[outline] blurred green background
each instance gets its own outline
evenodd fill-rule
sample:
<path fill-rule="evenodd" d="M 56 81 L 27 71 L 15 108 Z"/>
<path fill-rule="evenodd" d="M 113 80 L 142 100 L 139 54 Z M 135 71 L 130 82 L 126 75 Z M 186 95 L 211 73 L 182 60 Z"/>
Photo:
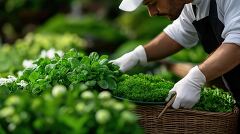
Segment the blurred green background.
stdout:
<path fill-rule="evenodd" d="M 133 12 L 127 12 L 121 11 L 118 7 L 122 0 L 113 1 L 101 0 L 102 1 L 94 0 L 50 0 L 0 0 L 0 76 L 6 76 L 10 74 L 17 74 L 19 70 L 24 69 L 22 64 L 24 60 L 34 60 L 40 55 L 43 50 L 48 50 L 53 48 L 64 52 L 72 48 L 74 48 L 86 54 L 94 51 L 102 54 L 106 54 L 110 56 L 110 59 L 115 59 L 132 50 L 139 45 L 143 45 L 147 43 L 156 36 L 161 33 L 166 26 L 172 22 L 163 17 L 151 17 L 148 15 L 147 8 L 142 6 Z M 184 50 L 164 60 L 172 64 L 182 62 L 192 63 L 193 65 L 201 62 L 206 58 L 206 54 L 200 45 L 193 48 Z M 133 74 L 141 72 L 154 74 L 159 73 L 176 82 L 182 76 L 172 73 L 168 66 L 164 65 L 160 62 L 152 63 L 144 67 L 136 67 L 127 73 Z"/>

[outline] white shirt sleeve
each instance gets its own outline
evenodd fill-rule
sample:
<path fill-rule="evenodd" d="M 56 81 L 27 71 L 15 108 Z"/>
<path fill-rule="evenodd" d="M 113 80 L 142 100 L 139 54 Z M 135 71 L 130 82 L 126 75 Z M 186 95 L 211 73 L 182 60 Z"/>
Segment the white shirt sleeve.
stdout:
<path fill-rule="evenodd" d="M 223 43 L 234 43 L 238 45 L 240 45 L 240 0 L 224 0 L 221 2 L 223 9 L 224 23 L 225 27 L 222 33 L 222 37 L 225 39 Z"/>
<path fill-rule="evenodd" d="M 167 26 L 164 30 L 164 32 L 174 40 L 184 47 L 187 48 L 188 48 L 192 47 L 196 45 L 198 41 L 198 36 L 196 31 L 192 23 L 195 18 L 195 17 L 192 10 L 192 5 L 190 4 L 186 4 L 181 14 L 178 19 L 177 19 L 171 24 Z"/>

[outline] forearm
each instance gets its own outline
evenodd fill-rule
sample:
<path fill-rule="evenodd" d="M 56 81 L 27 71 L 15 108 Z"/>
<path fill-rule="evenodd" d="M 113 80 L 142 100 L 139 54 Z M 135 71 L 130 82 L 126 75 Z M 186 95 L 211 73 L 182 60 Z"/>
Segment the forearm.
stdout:
<path fill-rule="evenodd" d="M 158 60 L 162 59 L 179 51 L 184 48 L 182 46 L 172 39 L 166 34 L 163 32 L 151 41 L 146 45 L 144 46 L 148 61 Z"/>
<path fill-rule="evenodd" d="M 229 71 L 235 67 L 240 64 L 240 46 L 239 46 L 235 44 L 222 44 L 221 46 L 200 65 L 199 64 L 199 68 L 201 71 L 205 76 L 207 81 L 208 81 L 212 80 L 224 74 Z"/>

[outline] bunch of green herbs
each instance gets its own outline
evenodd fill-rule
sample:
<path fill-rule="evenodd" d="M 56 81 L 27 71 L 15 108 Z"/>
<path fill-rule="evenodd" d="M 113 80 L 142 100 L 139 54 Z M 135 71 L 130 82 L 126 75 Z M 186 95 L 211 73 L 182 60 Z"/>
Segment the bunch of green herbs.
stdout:
<path fill-rule="evenodd" d="M 114 89 L 117 87 L 116 80 L 120 74 L 119 67 L 108 62 L 108 56 L 106 55 L 99 56 L 96 52 L 92 52 L 88 57 L 80 53 L 73 49 L 71 49 L 61 57 L 56 54 L 53 59 L 45 58 L 39 58 L 34 62 L 37 66 L 33 68 L 27 68 L 23 70 L 23 74 L 14 82 L 3 86 L 7 87 L 11 92 L 15 92 L 17 90 L 26 90 L 34 94 L 39 94 L 44 91 L 51 89 L 53 85 L 60 84 L 66 86 L 67 88 L 70 86 L 74 86 L 75 84 L 82 83 L 86 84 L 87 86 L 94 87 L 97 89 Z M 20 83 L 26 83 L 27 85 L 23 87 Z"/>
<path fill-rule="evenodd" d="M 162 79 L 161 76 L 157 75 L 154 76 L 149 74 L 138 74 L 130 76 L 125 74 L 120 78 L 118 84 L 118 88 L 115 90 L 113 90 L 113 95 L 116 96 L 129 99 L 130 100 L 146 102 L 164 102 L 166 97 L 167 97 L 169 91 L 173 86 L 174 85 L 172 82 Z"/>

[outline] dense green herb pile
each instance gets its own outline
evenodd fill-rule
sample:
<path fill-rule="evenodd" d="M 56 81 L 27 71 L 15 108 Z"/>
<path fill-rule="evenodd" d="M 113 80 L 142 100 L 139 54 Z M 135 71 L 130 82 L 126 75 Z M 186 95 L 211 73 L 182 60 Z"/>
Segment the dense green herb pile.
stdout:
<path fill-rule="evenodd" d="M 17 90 L 26 90 L 34 94 L 38 94 L 46 90 L 51 89 L 53 85 L 60 84 L 69 87 L 79 83 L 84 83 L 88 86 L 94 87 L 97 89 L 101 88 L 104 89 L 115 89 L 117 85 L 116 84 L 116 79 L 120 74 L 119 67 L 108 62 L 108 56 L 104 55 L 100 57 L 97 53 L 93 52 L 88 56 L 84 56 L 80 53 L 72 49 L 66 53 L 65 53 L 63 57 L 60 57 L 56 54 L 55 58 L 51 59 L 47 58 L 40 58 L 34 63 L 38 65 L 33 68 L 26 68 L 21 76 L 15 81 L 6 85 L 6 86 L 11 92 L 15 92 Z M 21 86 L 21 83 L 26 83 L 28 86 Z"/>
<path fill-rule="evenodd" d="M 127 75 L 123 75 L 118 83 L 118 88 L 115 90 L 113 90 L 113 95 L 134 101 L 139 102 L 165 102 L 165 98 L 167 97 L 169 91 L 173 86 L 174 84 L 161 78 L 161 76 L 156 76 L 145 74 L 139 74 L 131 76 Z M 203 88 L 201 93 L 201 97 L 199 102 L 192 108 L 194 109 L 203 111 L 218 112 L 229 112 L 233 110 L 234 105 L 234 101 L 232 97 L 228 92 L 224 92 L 222 89 L 214 88 Z"/>
<path fill-rule="evenodd" d="M 164 102 L 168 94 L 168 91 L 172 88 L 174 84 L 172 82 L 166 81 L 159 76 L 154 76 L 146 74 L 139 74 L 131 76 L 127 75 L 123 75 L 120 79 L 117 90 L 113 90 L 113 95 L 125 98 L 136 101 L 143 101 L 152 102 Z"/>
<path fill-rule="evenodd" d="M 233 110 L 234 106 L 234 100 L 232 96 L 227 92 L 221 89 L 217 88 L 204 88 L 201 93 L 201 97 L 199 102 L 193 107 L 193 109 L 205 111 L 218 112 L 231 112 Z"/>
<path fill-rule="evenodd" d="M 88 90 L 86 86 L 80 84 L 75 88 L 67 89 L 61 85 L 54 86 L 51 92 L 46 92 L 39 96 L 33 96 L 25 92 L 8 94 L 8 89 L 0 89 L 0 134 L 6 134 L 10 133 L 17 134 L 34 134 L 47 133 L 51 134 L 55 133 L 64 134 L 113 134 L 141 134 L 142 131 L 137 124 L 137 118 L 134 113 L 130 112 L 135 106 L 127 102 L 119 102 L 112 98 L 110 93 L 106 91 L 99 93 Z"/>
<path fill-rule="evenodd" d="M 86 41 L 73 34 L 61 34 L 63 35 L 55 34 L 28 34 L 25 38 L 17 40 L 14 44 L 10 45 L 6 44 L 4 46 L 0 47 L 0 65 L 1 63 L 0 70 L 0 76 L 4 77 L 10 74 L 15 74 L 19 71 L 23 69 L 23 68 L 22 64 L 25 59 L 37 59 L 40 54 L 42 50 L 48 50 L 52 48 L 65 52 L 73 48 L 78 49 L 76 50 L 81 51 L 85 49 L 86 45 Z"/>

